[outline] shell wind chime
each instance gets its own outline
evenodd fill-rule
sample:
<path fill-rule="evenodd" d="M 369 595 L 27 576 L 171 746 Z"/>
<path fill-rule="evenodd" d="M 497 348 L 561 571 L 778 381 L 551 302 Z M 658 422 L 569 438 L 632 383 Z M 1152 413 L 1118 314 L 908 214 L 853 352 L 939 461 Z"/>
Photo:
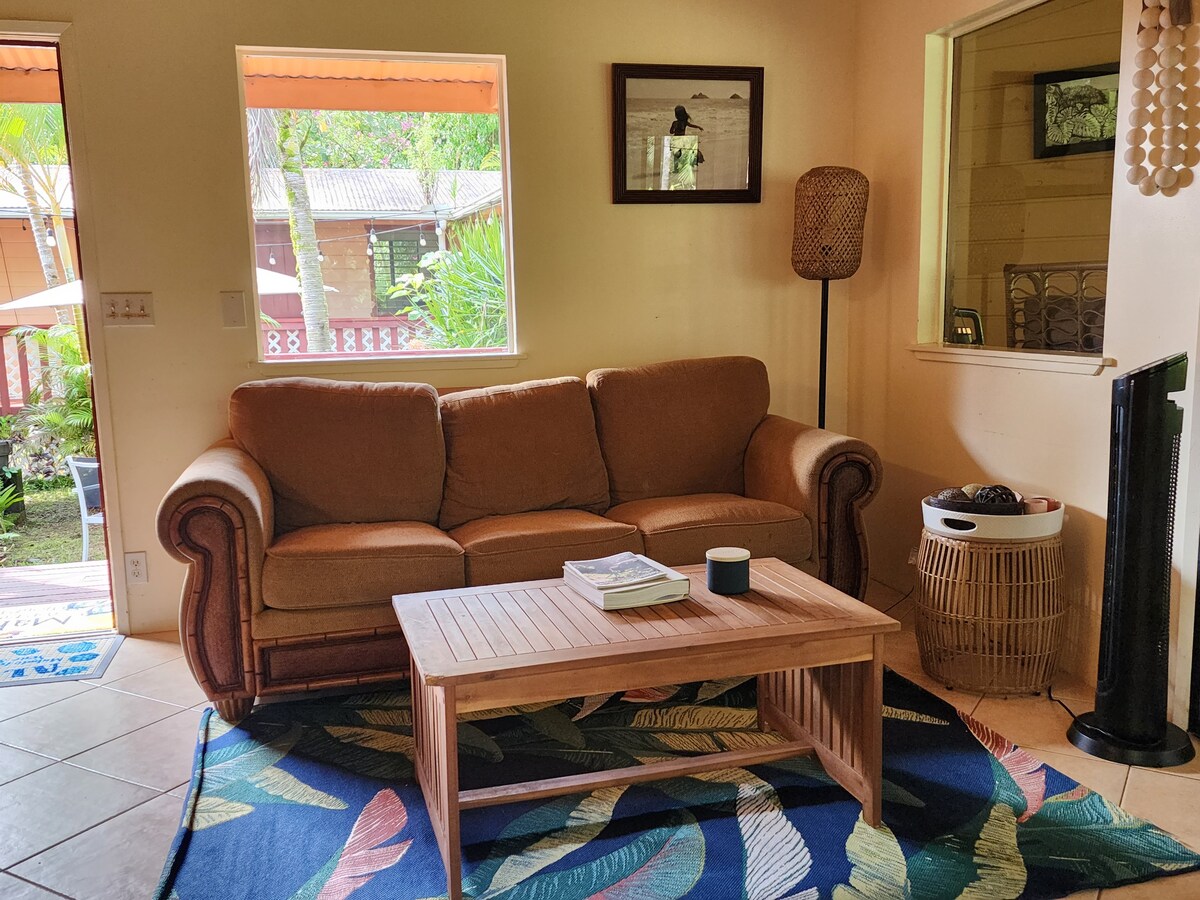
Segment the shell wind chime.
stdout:
<path fill-rule="evenodd" d="M 1128 181 L 1147 196 L 1159 193 L 1170 196 L 1192 183 L 1194 177 L 1192 169 L 1200 158 L 1196 140 L 1198 80 L 1197 58 L 1200 54 L 1197 38 L 1200 28 L 1194 24 L 1193 0 L 1144 0 L 1137 36 L 1136 68 L 1132 80 L 1134 89 L 1125 157 Z"/>

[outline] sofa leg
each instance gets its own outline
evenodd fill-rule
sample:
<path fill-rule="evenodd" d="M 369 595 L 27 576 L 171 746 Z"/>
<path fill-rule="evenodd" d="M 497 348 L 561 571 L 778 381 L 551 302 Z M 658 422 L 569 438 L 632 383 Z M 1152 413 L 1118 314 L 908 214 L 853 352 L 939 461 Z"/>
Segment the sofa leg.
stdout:
<path fill-rule="evenodd" d="M 254 701 L 254 697 L 244 697 L 214 701 L 214 705 L 218 714 L 223 719 L 230 723 L 235 724 L 248 715 L 252 709 Z"/>

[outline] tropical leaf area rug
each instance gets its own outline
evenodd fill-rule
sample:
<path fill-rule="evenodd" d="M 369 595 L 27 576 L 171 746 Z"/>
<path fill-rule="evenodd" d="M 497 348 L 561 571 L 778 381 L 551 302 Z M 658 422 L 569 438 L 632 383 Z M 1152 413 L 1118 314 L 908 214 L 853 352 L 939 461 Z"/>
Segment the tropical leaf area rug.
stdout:
<path fill-rule="evenodd" d="M 810 758 L 464 812 L 462 816 L 466 896 L 539 900 L 714 898 L 831 898 L 839 899 L 1060 897 L 1074 891 L 1130 883 L 1200 868 L 1200 857 L 1148 822 L 1132 816 L 891 671 L 885 675 L 883 828 L 876 830 L 862 822 L 859 806 Z M 446 895 L 442 863 L 413 772 L 410 701 L 405 690 L 261 706 L 236 728 L 206 713 L 189 799 L 157 896 L 171 900 L 333 898 L 405 900 Z M 467 715 L 458 726 L 463 789 L 605 769 L 777 740 L 756 730 L 755 681 L 731 679 Z"/>

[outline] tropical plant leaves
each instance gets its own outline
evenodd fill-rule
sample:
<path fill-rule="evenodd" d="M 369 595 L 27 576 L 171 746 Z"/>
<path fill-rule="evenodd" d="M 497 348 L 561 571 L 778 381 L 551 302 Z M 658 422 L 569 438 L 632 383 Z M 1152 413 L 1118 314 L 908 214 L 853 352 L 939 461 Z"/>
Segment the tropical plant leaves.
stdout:
<path fill-rule="evenodd" d="M 352 743 L 369 749 L 391 753 L 400 753 L 411 759 L 414 753 L 415 741 L 410 734 L 380 729 L 359 728 L 346 726 L 326 726 L 325 731 L 339 741 Z"/>
<path fill-rule="evenodd" d="M 959 715 L 970 731 L 1000 764 L 1024 796 L 1024 808 L 1018 821 L 1023 823 L 1037 813 L 1044 801 L 1046 789 L 1046 768 L 1043 762 L 1017 746 L 1011 741 L 960 710 Z"/>
<path fill-rule="evenodd" d="M 846 854 L 851 866 L 849 883 L 835 886 L 832 900 L 911 900 L 912 892 L 907 876 L 906 859 L 895 835 L 886 824 L 874 829 L 860 816 L 855 823 L 854 828 L 846 842 Z"/>
<path fill-rule="evenodd" d="M 745 856 L 745 900 L 773 900 L 803 881 L 812 870 L 812 858 L 802 835 L 787 818 L 774 787 L 748 771 L 738 768 L 697 775 L 700 780 L 733 784 L 736 789 L 736 814 L 743 841 Z"/>
<path fill-rule="evenodd" d="M 686 810 L 672 810 L 664 813 L 665 825 L 641 833 L 612 852 L 572 868 L 546 872 L 518 884 L 503 895 L 505 900 L 562 900 L 566 897 L 584 897 L 600 900 L 659 900 L 682 897 L 697 884 L 704 867 L 705 849 L 703 834 L 694 816 Z"/>
<path fill-rule="evenodd" d="M 197 800 L 192 814 L 190 827 L 192 831 L 198 831 L 217 826 L 249 814 L 254 811 L 254 807 L 248 804 L 225 799 L 215 796 L 202 793 Z"/>
<path fill-rule="evenodd" d="M 884 718 L 915 723 L 946 726 L 950 724 L 948 720 L 900 708 L 884 705 L 881 710 Z"/>
<path fill-rule="evenodd" d="M 558 861 L 571 852 L 592 840 L 609 822 L 616 804 L 626 790 L 626 786 L 616 786 L 595 791 L 581 799 L 574 797 L 559 798 L 534 809 L 510 823 L 493 844 L 488 856 L 471 874 L 464 885 L 472 896 L 491 897 L 514 886 Z"/>
<path fill-rule="evenodd" d="M 709 732 L 757 728 L 757 710 L 735 707 L 682 705 L 677 706 L 639 710 L 634 717 L 630 727 L 660 732 L 668 730 L 688 732 Z"/>
<path fill-rule="evenodd" d="M 696 702 L 701 703 L 714 699 L 751 680 L 753 677 L 738 676 L 737 677 L 703 682 L 697 690 Z"/>
<path fill-rule="evenodd" d="M 344 846 L 293 896 L 292 900 L 343 900 L 381 871 L 393 865 L 403 857 L 412 844 L 412 838 L 397 844 L 385 844 L 406 827 L 408 820 L 407 810 L 399 796 L 389 788 L 378 792 L 366 805 L 356 820 Z"/>
<path fill-rule="evenodd" d="M 1075 873 L 1081 880 L 1080 887 L 1130 880 L 1194 866 L 1196 857 L 1168 834 L 1146 820 L 1130 815 L 1097 793 L 1089 792 L 1086 796 L 1076 799 L 1053 798 L 1044 805 L 1037 815 L 1022 824 L 1017 834 L 1019 848 L 1027 859 L 1035 859 L 1040 867 L 1065 870 Z M 1097 848 L 1118 843 L 1126 851 L 1119 853 L 1097 853 Z"/>

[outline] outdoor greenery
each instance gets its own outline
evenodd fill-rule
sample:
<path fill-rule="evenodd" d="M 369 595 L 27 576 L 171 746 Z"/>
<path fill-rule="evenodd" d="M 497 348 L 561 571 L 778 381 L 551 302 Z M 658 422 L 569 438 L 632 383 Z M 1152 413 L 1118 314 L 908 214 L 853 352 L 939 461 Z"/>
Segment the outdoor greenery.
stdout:
<path fill-rule="evenodd" d="M 26 510 L 26 524 L 16 530 L 0 535 L 1 566 L 45 565 L 80 562 L 82 550 L 82 528 L 78 503 L 70 477 L 43 482 L 35 480 L 26 484 L 25 496 Z M 101 560 L 105 558 L 105 545 L 102 526 L 91 526 L 90 560 Z"/>
<path fill-rule="evenodd" d="M 499 170 L 499 116 L 491 114 L 249 108 L 247 113 L 251 184 L 254 204 L 263 204 L 267 172 L 278 169 L 282 177 L 289 216 L 290 236 L 297 263 L 303 317 L 308 350 L 317 353 L 333 350 L 319 244 L 304 168 L 394 168 L 415 170 L 427 205 L 435 204 L 439 173 L 450 170 Z M 500 304 L 494 303 L 490 264 L 464 267 L 457 261 L 438 260 L 427 270 L 431 278 L 450 277 L 454 282 L 436 290 L 428 285 L 407 285 L 424 301 L 426 293 L 434 297 L 415 317 L 429 326 L 430 336 L 421 336 L 421 344 L 437 348 L 501 346 L 506 342 L 506 303 L 504 299 L 503 256 L 499 262 Z M 472 277 L 479 276 L 485 292 L 474 298 L 463 293 Z"/>
<path fill-rule="evenodd" d="M 16 416 L 16 427 L 34 447 L 53 447 L 61 457 L 72 455 L 95 456 L 96 450 L 91 384 L 91 364 L 83 360 L 78 332 L 73 324 L 59 324 L 46 329 L 25 326 L 15 331 L 30 346 L 44 349 L 50 362 L 46 381 L 32 390 L 26 405 Z"/>
<path fill-rule="evenodd" d="M 493 113 L 390 112 L 346 110 L 296 110 L 299 119 L 310 121 L 313 127 L 303 153 L 303 165 L 312 168 L 369 168 L 499 170 L 499 118 Z"/>
<path fill-rule="evenodd" d="M 54 103 L 0 104 L 0 185 L 23 198 L 26 204 L 33 238 L 47 287 L 75 280 L 73 258 L 64 222 L 63 208 L 70 185 L 70 174 L 63 168 L 68 162 L 62 106 Z M 55 252 L 66 276 L 60 278 Z"/>
<path fill-rule="evenodd" d="M 465 220 L 455 224 L 449 235 L 450 249 L 426 254 L 421 261 L 422 272 L 402 276 L 389 295 L 407 300 L 410 304 L 398 313 L 423 326 L 422 343 L 431 349 L 504 347 L 507 342 L 507 301 L 505 287 L 505 259 L 503 249 L 503 231 L 499 219 L 490 216 L 485 219 Z"/>

